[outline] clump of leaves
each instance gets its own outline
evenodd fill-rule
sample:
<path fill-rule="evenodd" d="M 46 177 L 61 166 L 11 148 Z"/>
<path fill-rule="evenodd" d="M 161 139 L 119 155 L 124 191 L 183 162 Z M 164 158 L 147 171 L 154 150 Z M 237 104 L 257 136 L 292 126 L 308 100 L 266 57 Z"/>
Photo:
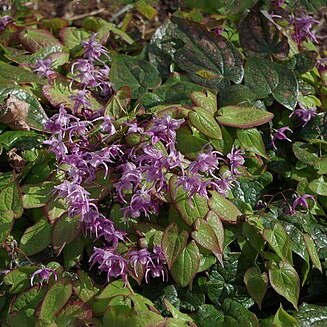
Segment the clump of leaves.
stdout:
<path fill-rule="evenodd" d="M 21 3 L 15 3 L 11 11 L 0 18 L 1 55 L 0 60 L 0 212 L 1 321 L 7 326 L 36 325 L 191 326 L 276 326 L 319 325 L 326 321 L 325 294 L 327 245 L 326 204 L 327 193 L 326 60 L 319 52 L 319 24 L 308 11 L 314 6 L 303 1 L 301 11 L 295 11 L 293 2 L 274 1 L 270 4 L 184 1 L 180 9 L 155 30 L 146 47 L 141 52 L 132 22 L 141 15 L 150 22 L 158 15 L 155 4 L 145 1 L 128 3 L 112 21 L 123 20 L 118 26 L 98 17 L 88 17 L 75 24 L 62 18 L 45 19 Z"/>

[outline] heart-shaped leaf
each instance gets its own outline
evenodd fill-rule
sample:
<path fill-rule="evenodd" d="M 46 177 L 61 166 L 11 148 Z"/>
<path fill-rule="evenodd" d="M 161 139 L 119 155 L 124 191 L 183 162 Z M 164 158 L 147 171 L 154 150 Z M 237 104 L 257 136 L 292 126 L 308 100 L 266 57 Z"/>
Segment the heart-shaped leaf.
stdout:
<path fill-rule="evenodd" d="M 54 249 L 58 253 L 60 253 L 64 246 L 72 242 L 77 236 L 81 231 L 80 221 L 80 217 L 78 216 L 71 217 L 66 214 L 62 214 L 64 215 L 58 219 L 53 226 L 52 233 L 52 245 Z"/>
<path fill-rule="evenodd" d="M 217 109 L 217 95 L 207 90 L 206 92 L 196 91 L 192 92 L 190 97 L 193 102 L 196 106 L 200 107 L 213 115 L 216 113 Z"/>
<path fill-rule="evenodd" d="M 247 59 L 245 66 L 245 84 L 259 97 L 264 98 L 271 93 L 276 100 L 287 108 L 293 110 L 297 103 L 298 93 L 298 83 L 293 71 L 292 71 L 285 65 L 273 62 L 264 58 L 250 58 Z"/>
<path fill-rule="evenodd" d="M 20 245 L 19 246 L 22 251 L 27 255 L 33 255 L 43 250 L 50 245 L 51 241 L 51 225 L 44 219 L 40 219 L 37 223 L 30 227 L 26 229 L 20 241 Z"/>
<path fill-rule="evenodd" d="M 172 276 L 176 282 L 178 284 L 182 287 L 189 285 L 193 280 L 198 270 L 200 263 L 200 253 L 198 247 L 194 241 L 191 241 L 183 250 L 179 257 L 176 260 L 170 271 Z"/>
<path fill-rule="evenodd" d="M 176 224 L 171 224 L 166 228 L 162 238 L 161 245 L 161 247 L 167 261 L 168 268 L 170 269 L 175 261 L 186 246 L 188 237 L 188 233 L 187 231 L 183 231 L 179 232 Z"/>
<path fill-rule="evenodd" d="M 209 211 L 208 203 L 206 198 L 196 194 L 191 197 L 189 195 L 184 189 L 182 185 L 177 187 L 177 176 L 172 176 L 169 181 L 170 195 L 174 206 L 181 216 L 187 225 L 192 226 L 196 219 L 205 217 Z"/>
<path fill-rule="evenodd" d="M 16 87 L 0 88 L 0 103 L 6 100 L 9 95 L 13 96 L 23 102 L 28 103 L 28 109 L 27 116 L 25 120 L 26 124 L 31 128 L 36 130 L 43 131 L 44 125 L 48 118 L 44 110 L 38 100 L 30 93 L 20 88 Z"/>
<path fill-rule="evenodd" d="M 261 273 L 260 269 L 256 267 L 252 267 L 254 268 L 249 268 L 245 273 L 244 278 L 244 282 L 247 288 L 247 290 L 250 295 L 256 302 L 260 309 L 261 309 L 261 304 L 264 297 L 267 291 L 268 287 L 268 277 L 266 273 Z"/>
<path fill-rule="evenodd" d="M 221 130 L 219 125 L 211 114 L 205 110 L 199 107 L 196 107 L 192 109 L 194 110 L 189 112 L 188 117 L 189 120 L 192 125 L 199 131 L 205 135 L 213 139 L 222 139 L 222 135 Z"/>
<path fill-rule="evenodd" d="M 63 46 L 60 41 L 56 38 L 49 32 L 43 29 L 25 28 L 24 30 L 20 32 L 18 37 L 20 42 L 21 42 L 25 49 L 31 52 L 35 52 L 41 49 L 49 46 L 53 46 L 57 45 L 63 47 Z"/>
<path fill-rule="evenodd" d="M 218 112 L 219 116 L 216 117 L 217 121 L 222 125 L 240 128 L 250 128 L 262 125 L 272 120 L 274 116 L 273 114 L 265 110 L 258 109 L 254 107 L 234 106 L 226 106 L 221 108 L 220 108 Z"/>
<path fill-rule="evenodd" d="M 277 293 L 284 297 L 290 302 L 291 302 L 296 309 L 298 308 L 297 304 L 298 302 L 300 290 L 300 279 L 296 271 L 291 264 L 287 262 L 281 261 L 278 266 L 274 262 L 269 270 L 269 279 L 272 286 Z"/>
<path fill-rule="evenodd" d="M 250 12 L 241 22 L 238 28 L 241 46 L 251 54 L 255 54 L 261 56 L 273 55 L 279 59 L 283 59 L 287 57 L 289 51 L 289 47 L 287 37 L 283 35 L 273 22 L 263 15 L 263 13 L 256 8 L 253 8 Z"/>
<path fill-rule="evenodd" d="M 242 214 L 239 210 L 232 202 L 225 198 L 223 196 L 216 192 L 211 192 L 211 197 L 208 202 L 210 209 L 214 211 L 222 221 L 228 223 L 232 224 L 236 224 L 239 220 L 241 218 Z"/>
<path fill-rule="evenodd" d="M 39 315 L 39 319 L 44 323 L 51 323 L 55 316 L 55 314 L 59 312 L 65 305 L 68 301 L 72 294 L 72 284 L 63 284 L 60 280 L 50 288 L 45 296 L 40 309 Z"/>
<path fill-rule="evenodd" d="M 274 229 L 265 229 L 263 233 L 263 238 L 267 241 L 269 245 L 281 259 L 286 261 L 290 263 L 292 263 L 291 245 L 289 239 L 289 238 L 284 228 L 280 223 L 276 223 L 273 228 Z"/>
<path fill-rule="evenodd" d="M 110 76 L 110 80 L 113 85 L 114 89 L 117 90 L 127 85 L 131 90 L 132 94 L 132 98 L 136 98 L 157 87 L 161 84 L 161 78 L 159 73 L 155 67 L 148 62 L 144 60 L 129 56 L 125 55 L 118 55 L 113 58 L 111 67 Z"/>

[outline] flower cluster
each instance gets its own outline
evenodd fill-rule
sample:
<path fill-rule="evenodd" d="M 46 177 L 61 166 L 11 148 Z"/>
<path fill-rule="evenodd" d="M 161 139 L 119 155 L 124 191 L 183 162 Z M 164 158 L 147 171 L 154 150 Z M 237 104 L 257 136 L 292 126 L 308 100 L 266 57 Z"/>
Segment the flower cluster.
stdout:
<path fill-rule="evenodd" d="M 299 17 L 294 16 L 290 16 L 289 22 L 293 25 L 293 30 L 291 34 L 292 39 L 299 45 L 305 40 L 310 40 L 315 42 L 318 43 L 315 33 L 313 29 L 315 25 L 316 25 L 320 22 L 316 20 L 311 16 L 306 14 L 304 14 Z"/>
<path fill-rule="evenodd" d="M 100 90 L 100 94 L 104 99 L 108 99 L 112 93 L 112 89 L 110 84 L 108 80 L 108 76 L 110 71 L 110 67 L 101 60 L 101 56 L 108 57 L 108 53 L 107 49 L 96 41 L 96 34 L 93 34 L 90 39 L 81 43 L 81 44 L 84 49 L 84 58 L 77 59 L 77 61 L 72 65 L 71 70 L 75 80 L 82 84 L 84 89 L 89 88 L 96 88 Z M 96 65 L 99 63 L 101 66 Z M 82 94 L 80 96 L 82 99 Z M 90 105 L 85 107 L 90 107 Z"/>

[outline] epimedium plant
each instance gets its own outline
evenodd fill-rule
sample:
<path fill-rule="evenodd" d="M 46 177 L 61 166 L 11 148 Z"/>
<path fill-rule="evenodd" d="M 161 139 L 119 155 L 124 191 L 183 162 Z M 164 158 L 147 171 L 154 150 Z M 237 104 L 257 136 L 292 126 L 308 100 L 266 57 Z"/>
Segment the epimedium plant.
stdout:
<path fill-rule="evenodd" d="M 320 46 L 319 22 L 311 12 L 320 8 L 321 2 L 248 1 L 242 2 L 185 1 L 177 12 L 162 23 L 148 40 L 138 40 L 139 35 L 129 26 L 134 11 L 150 21 L 159 13 L 153 2 L 137 1 L 127 3 L 127 13 L 121 28 L 102 18 L 86 17 L 78 25 L 61 18 L 45 18 L 17 3 L 0 20 L 1 61 L 0 66 L 1 135 L 0 215 L 1 319 L 6 326 L 69 326 L 73 325 L 154 326 L 319 326 L 327 319 L 324 297 L 326 290 L 327 225 L 325 221 L 327 190 L 326 60 Z"/>

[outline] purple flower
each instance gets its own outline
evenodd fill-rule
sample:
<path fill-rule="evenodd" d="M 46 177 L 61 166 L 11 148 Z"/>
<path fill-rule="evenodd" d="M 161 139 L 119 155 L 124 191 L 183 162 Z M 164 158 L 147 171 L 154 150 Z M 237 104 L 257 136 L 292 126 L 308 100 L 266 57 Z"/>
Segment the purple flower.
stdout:
<path fill-rule="evenodd" d="M 5 31 L 6 26 L 14 21 L 14 20 L 11 16 L 5 15 L 7 16 L 0 17 L 0 31 L 1 33 L 4 29 Z"/>
<path fill-rule="evenodd" d="M 233 147 L 231 151 L 227 156 L 227 157 L 229 160 L 230 165 L 232 174 L 236 175 L 240 172 L 236 169 L 241 166 L 245 163 L 245 160 L 243 156 L 244 155 L 244 151 L 240 149 L 238 151 L 237 149 Z"/>
<path fill-rule="evenodd" d="M 301 17 L 297 17 L 291 16 L 290 19 L 290 23 L 293 24 L 294 30 L 291 36 L 295 42 L 299 45 L 305 40 L 307 39 L 315 42 L 318 43 L 316 36 L 314 31 L 312 31 L 314 25 L 317 25 L 319 22 L 309 15 L 302 15 Z"/>
<path fill-rule="evenodd" d="M 205 179 L 200 175 L 196 174 L 186 174 L 184 175 L 179 177 L 178 181 L 177 186 L 181 185 L 185 188 L 184 189 L 188 194 L 190 198 L 195 194 L 199 194 L 199 195 L 207 198 L 208 197 L 208 193 L 207 189 L 210 185 L 214 185 L 215 183 Z"/>
<path fill-rule="evenodd" d="M 275 140 L 286 140 L 290 142 L 292 141 L 286 136 L 285 132 L 287 132 L 288 131 L 292 133 L 292 130 L 287 126 L 280 128 L 273 134 L 272 143 L 274 149 L 276 150 L 277 148 L 275 144 Z"/>
<path fill-rule="evenodd" d="M 97 262 L 99 270 L 106 273 L 108 282 L 109 282 L 111 277 L 118 278 L 116 277 L 121 277 L 126 280 L 127 278 L 127 271 L 126 273 L 127 265 L 127 261 L 122 256 L 118 254 L 114 254 L 111 249 L 103 249 L 95 247 L 92 255 L 89 260 L 93 265 Z"/>
<path fill-rule="evenodd" d="M 52 134 L 60 132 L 65 132 L 69 125 L 71 120 L 73 120 L 77 121 L 78 119 L 72 115 L 68 114 L 64 107 L 65 106 L 60 106 L 59 111 L 59 113 L 54 115 L 46 122 L 45 126 L 45 130 L 50 133 Z"/>
<path fill-rule="evenodd" d="M 176 130 L 183 124 L 185 120 L 183 119 L 173 119 L 171 116 L 167 115 L 165 117 L 161 118 L 154 117 L 153 120 L 153 125 L 147 133 L 148 135 L 152 136 L 152 144 L 154 144 L 158 142 L 158 141 L 162 141 L 168 145 L 175 144 L 176 136 Z"/>
<path fill-rule="evenodd" d="M 146 249 L 140 249 L 142 250 L 135 251 L 131 251 L 128 258 L 130 265 L 134 268 L 134 272 L 136 275 L 137 277 L 137 273 L 136 266 L 138 263 L 142 265 L 146 265 L 149 260 L 151 260 L 151 256 L 150 252 Z"/>
<path fill-rule="evenodd" d="M 198 155 L 197 159 L 190 164 L 188 170 L 192 173 L 198 173 L 200 172 L 210 174 L 211 176 L 216 177 L 217 176 L 214 176 L 213 172 L 218 169 L 219 159 L 222 159 L 222 154 L 217 151 L 212 151 L 212 149 L 209 149 L 208 153 L 202 152 Z"/>
<path fill-rule="evenodd" d="M 308 209 L 309 207 L 309 203 L 308 205 L 307 199 L 311 199 L 311 200 L 315 201 L 315 200 L 313 196 L 308 194 L 305 194 L 301 196 L 295 196 L 293 202 L 291 206 L 292 210 L 292 212 L 295 212 L 297 207 L 299 206 L 303 208 Z"/>
<path fill-rule="evenodd" d="M 40 279 L 39 283 L 42 287 L 43 283 L 44 282 L 48 282 L 48 281 L 52 274 L 53 275 L 55 280 L 57 280 L 57 274 L 55 270 L 50 268 L 43 268 L 36 270 L 32 275 L 30 281 L 31 286 L 33 286 L 35 277 L 38 275 L 41 280 Z"/>
<path fill-rule="evenodd" d="M 85 51 L 84 53 L 84 57 L 90 61 L 94 61 L 99 60 L 101 55 L 103 55 L 108 56 L 108 52 L 106 48 L 96 41 L 96 34 L 93 34 L 90 38 L 90 39 L 86 41 L 82 41 L 81 44 Z"/>
<path fill-rule="evenodd" d="M 327 70 L 327 57 L 323 57 L 325 58 L 321 58 L 317 59 L 317 63 L 316 66 L 318 70 L 321 75 L 325 73 Z"/>
<path fill-rule="evenodd" d="M 38 59 L 35 64 L 34 70 L 37 74 L 39 76 L 48 78 L 48 80 L 50 80 L 56 77 L 56 75 L 57 75 L 55 71 L 51 69 L 52 64 L 53 64 L 51 59 L 49 58 L 47 59 Z"/>
<path fill-rule="evenodd" d="M 129 205 L 123 208 L 122 207 L 123 214 L 124 212 L 124 217 L 128 218 L 129 217 L 133 218 L 137 218 L 141 216 L 142 212 L 147 218 L 150 214 L 157 214 L 159 210 L 159 201 L 151 196 L 150 191 L 144 187 L 141 189 L 139 189 L 135 191 L 131 198 Z"/>
<path fill-rule="evenodd" d="M 81 106 L 83 110 L 85 108 L 87 109 L 91 107 L 91 103 L 89 102 L 87 98 L 90 92 L 84 89 L 85 90 L 78 90 L 76 95 L 72 95 L 71 94 L 70 99 L 74 101 L 73 112 L 76 113 Z"/>
<path fill-rule="evenodd" d="M 300 103 L 300 108 L 297 109 L 292 112 L 289 116 L 290 117 L 295 117 L 301 121 L 301 126 L 305 126 L 312 118 L 316 116 L 316 108 L 304 108 Z"/>
<path fill-rule="evenodd" d="M 164 281 L 168 279 L 168 275 L 167 270 L 165 266 L 166 262 L 166 260 L 162 251 L 160 247 L 159 246 L 155 246 L 153 250 L 153 254 L 151 256 L 150 260 L 147 261 L 146 265 L 145 280 L 147 284 L 149 281 L 149 275 L 150 273 L 153 278 L 156 278 L 162 276 L 162 280 Z"/>
<path fill-rule="evenodd" d="M 233 183 L 235 180 L 235 179 L 230 171 L 225 171 L 218 180 L 215 180 L 213 184 L 218 193 L 224 196 L 227 196 L 232 187 Z"/>

